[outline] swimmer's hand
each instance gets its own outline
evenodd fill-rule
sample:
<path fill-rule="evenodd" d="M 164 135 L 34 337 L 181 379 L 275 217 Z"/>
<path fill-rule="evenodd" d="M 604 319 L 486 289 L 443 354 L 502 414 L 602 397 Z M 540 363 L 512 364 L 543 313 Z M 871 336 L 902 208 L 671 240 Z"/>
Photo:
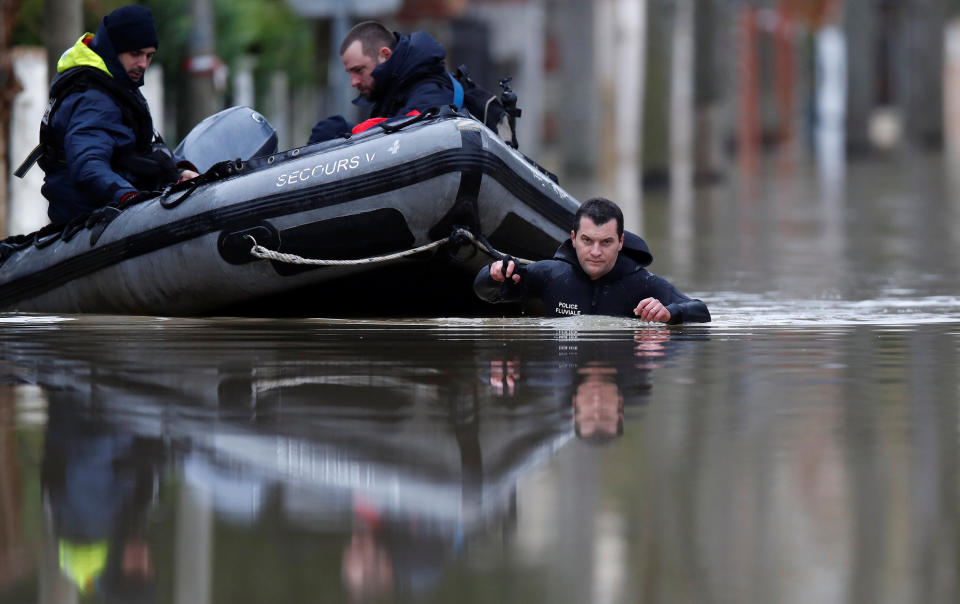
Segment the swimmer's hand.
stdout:
<path fill-rule="evenodd" d="M 633 313 L 641 319 L 648 322 L 653 322 L 668 323 L 672 315 L 663 305 L 660 301 L 653 297 L 649 297 L 639 302 Z"/>
<path fill-rule="evenodd" d="M 509 279 L 516 283 L 520 283 L 521 277 L 517 270 L 517 264 L 511 259 L 506 261 L 506 266 L 503 260 L 498 260 L 490 265 L 490 274 L 491 278 L 498 282 L 504 282 Z"/>

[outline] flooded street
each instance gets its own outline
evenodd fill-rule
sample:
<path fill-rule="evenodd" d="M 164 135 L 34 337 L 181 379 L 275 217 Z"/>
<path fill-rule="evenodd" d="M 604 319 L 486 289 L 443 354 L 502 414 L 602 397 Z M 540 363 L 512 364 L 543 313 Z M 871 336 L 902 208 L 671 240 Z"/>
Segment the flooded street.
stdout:
<path fill-rule="evenodd" d="M 958 600 L 960 425 L 960 204 L 939 158 L 880 159 L 849 165 L 843 184 L 825 187 L 812 166 L 770 166 L 773 178 L 731 180 L 697 190 L 687 213 L 664 192 L 646 192 L 642 231 L 655 256 L 651 269 L 710 307 L 713 323 L 665 327 L 610 317 L 380 320 L 0 315 L 0 603 L 146 601 L 178 603 L 408 601 L 603 603 L 626 602 L 954 602 Z M 600 192 L 570 188 L 579 199 Z"/>

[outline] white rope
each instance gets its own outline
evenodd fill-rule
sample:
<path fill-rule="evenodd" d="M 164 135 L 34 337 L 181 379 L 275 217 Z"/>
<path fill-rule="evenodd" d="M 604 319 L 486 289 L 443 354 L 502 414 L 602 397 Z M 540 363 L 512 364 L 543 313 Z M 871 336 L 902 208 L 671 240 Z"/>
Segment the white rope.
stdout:
<path fill-rule="evenodd" d="M 357 259 L 341 260 L 334 260 L 312 259 L 293 254 L 283 253 L 268 249 L 257 243 L 254 237 L 248 234 L 243 237 L 253 243 L 250 254 L 259 259 L 270 260 L 292 264 L 323 266 L 350 266 L 379 263 L 399 259 L 433 249 L 449 242 L 451 237 L 446 238 L 408 250 L 387 255 Z M 472 233 L 464 229 L 458 229 L 455 233 L 463 235 L 494 258 L 500 257 L 498 253 L 476 239 Z M 520 258 L 513 259 L 520 264 L 529 264 L 533 261 Z"/>
<path fill-rule="evenodd" d="M 450 238 L 446 238 L 413 249 L 388 255 L 348 260 L 333 260 L 311 259 L 292 254 L 278 252 L 264 247 L 256 243 L 255 239 L 249 235 L 245 235 L 253 244 L 250 254 L 257 258 L 295 264 L 325 266 L 345 266 L 369 264 L 389 261 L 402 258 L 435 248 L 448 242 Z"/>

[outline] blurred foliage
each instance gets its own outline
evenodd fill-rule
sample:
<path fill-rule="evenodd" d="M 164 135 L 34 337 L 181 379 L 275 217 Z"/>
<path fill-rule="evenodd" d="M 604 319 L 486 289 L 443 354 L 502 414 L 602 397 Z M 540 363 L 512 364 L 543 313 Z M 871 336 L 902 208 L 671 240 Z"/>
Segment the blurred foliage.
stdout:
<path fill-rule="evenodd" d="M 215 50 L 217 55 L 228 67 L 232 75 L 243 57 L 252 57 L 256 93 L 255 106 L 262 106 L 269 91 L 266 83 L 274 72 L 285 72 L 294 87 L 312 86 L 319 76 L 315 67 L 313 35 L 310 21 L 298 17 L 291 12 L 285 0 L 212 0 L 214 14 Z M 160 47 L 156 59 L 164 65 L 164 83 L 167 95 L 178 107 L 188 101 L 187 76 L 182 67 L 190 54 L 190 43 L 193 20 L 190 0 L 148 0 L 141 3 L 150 8 L 155 18 L 160 36 Z M 168 139 L 172 141 L 186 133 L 193 125 L 184 122 L 185 115 L 177 113 L 177 122 L 173 132 L 168 129 Z M 231 78 L 229 78 L 225 92 L 226 105 L 232 104 Z"/>
<path fill-rule="evenodd" d="M 256 55 L 256 76 L 260 76 L 277 71 L 286 72 L 292 81 L 311 85 L 316 79 L 311 22 L 293 14 L 284 0 L 213 0 L 217 55 L 231 68 L 244 55 Z M 153 12 L 160 33 L 161 50 L 157 57 L 170 67 L 181 66 L 188 55 L 192 20 L 189 0 L 148 0 L 143 3 Z"/>
<path fill-rule="evenodd" d="M 43 0 L 24 0 L 17 14 L 17 20 L 12 35 L 12 46 L 34 46 L 43 44 Z"/>
<path fill-rule="evenodd" d="M 44 0 L 23 0 L 17 18 L 13 34 L 13 45 L 44 46 L 44 37 L 45 4 Z M 77 32 L 77 39 L 84 32 L 95 32 L 102 16 L 116 8 L 131 3 L 120 0 L 85 0 L 82 2 L 84 23 L 83 32 Z"/>
<path fill-rule="evenodd" d="M 251 54 L 256 56 L 255 78 L 264 82 L 268 73 L 284 71 L 295 85 L 312 85 L 326 68 L 317 64 L 314 54 L 312 22 L 293 14 L 284 0 L 213 0 L 215 24 L 216 53 L 228 66 L 233 67 L 242 56 Z M 140 3 L 152 9 L 157 25 L 161 44 L 156 60 L 164 66 L 166 85 L 172 90 L 178 89 L 185 78 L 180 69 L 188 56 L 192 20 L 189 0 L 148 0 Z M 43 45 L 44 13 L 44 0 L 24 0 L 17 18 L 13 38 L 13 45 Z M 95 32 L 103 15 L 114 9 L 129 3 L 122 0 L 84 0 L 84 31 Z M 77 32 L 77 38 L 84 32 Z"/>

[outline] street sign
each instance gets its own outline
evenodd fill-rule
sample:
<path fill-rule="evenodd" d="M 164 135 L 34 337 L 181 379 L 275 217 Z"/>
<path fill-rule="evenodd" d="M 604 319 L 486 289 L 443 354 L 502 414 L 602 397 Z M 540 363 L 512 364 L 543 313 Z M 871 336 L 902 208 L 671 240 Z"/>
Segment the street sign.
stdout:
<path fill-rule="evenodd" d="M 395 13 L 402 6 L 402 0 L 286 0 L 294 13 L 305 17 L 316 18 L 343 15 L 367 17 Z"/>

